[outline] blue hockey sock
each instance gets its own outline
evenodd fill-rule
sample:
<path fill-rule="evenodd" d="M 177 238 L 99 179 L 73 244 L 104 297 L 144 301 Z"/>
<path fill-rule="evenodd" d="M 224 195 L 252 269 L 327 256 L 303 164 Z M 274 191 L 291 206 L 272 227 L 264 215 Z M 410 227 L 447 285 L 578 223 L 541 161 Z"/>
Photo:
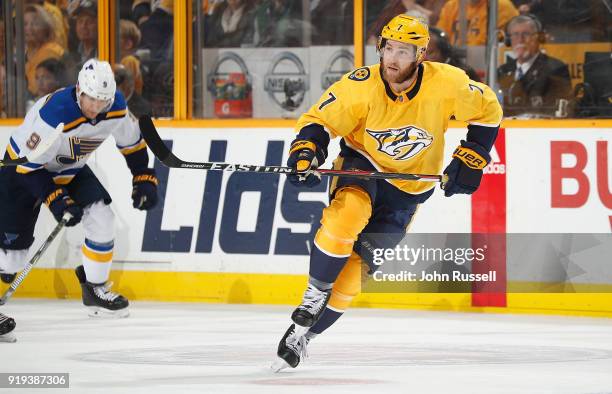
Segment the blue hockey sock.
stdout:
<path fill-rule="evenodd" d="M 320 250 L 315 244 L 311 252 L 310 259 L 310 266 L 309 275 L 320 282 L 332 284 L 335 282 L 339 274 L 346 263 L 348 256 L 338 257 L 329 255 Z"/>
<path fill-rule="evenodd" d="M 309 339 L 319 334 L 320 334 L 331 326 L 342 316 L 344 312 L 337 311 L 326 307 L 320 317 L 318 321 L 311 327 L 306 335 Z"/>

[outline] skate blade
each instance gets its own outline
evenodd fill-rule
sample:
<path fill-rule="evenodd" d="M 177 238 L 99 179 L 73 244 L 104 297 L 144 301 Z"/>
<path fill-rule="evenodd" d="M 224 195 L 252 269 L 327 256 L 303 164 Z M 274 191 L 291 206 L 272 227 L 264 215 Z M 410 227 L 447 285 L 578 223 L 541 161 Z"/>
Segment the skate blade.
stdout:
<path fill-rule="evenodd" d="M 278 358 L 271 364 L 270 368 L 273 373 L 277 373 L 284 369 L 292 367 L 284 360 L 280 358 Z"/>
<path fill-rule="evenodd" d="M 98 307 L 88 307 L 88 316 L 95 318 L 103 318 L 114 319 L 125 318 L 129 316 L 129 312 L 128 308 L 117 310 L 114 311 Z"/>
<path fill-rule="evenodd" d="M 13 343 L 17 341 L 17 339 L 13 331 L 0 336 L 0 342 L 11 343 Z"/>

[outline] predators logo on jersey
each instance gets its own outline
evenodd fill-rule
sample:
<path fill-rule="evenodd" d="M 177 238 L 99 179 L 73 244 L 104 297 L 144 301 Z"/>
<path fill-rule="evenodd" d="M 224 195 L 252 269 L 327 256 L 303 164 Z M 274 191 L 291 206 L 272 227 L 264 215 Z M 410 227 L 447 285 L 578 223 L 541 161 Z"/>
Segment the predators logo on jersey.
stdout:
<path fill-rule="evenodd" d="M 405 160 L 410 159 L 429 147 L 433 141 L 433 137 L 426 131 L 413 126 L 408 126 L 396 129 L 389 129 L 381 131 L 366 129 L 366 132 L 378 142 L 378 151 L 390 156 L 395 160 Z"/>

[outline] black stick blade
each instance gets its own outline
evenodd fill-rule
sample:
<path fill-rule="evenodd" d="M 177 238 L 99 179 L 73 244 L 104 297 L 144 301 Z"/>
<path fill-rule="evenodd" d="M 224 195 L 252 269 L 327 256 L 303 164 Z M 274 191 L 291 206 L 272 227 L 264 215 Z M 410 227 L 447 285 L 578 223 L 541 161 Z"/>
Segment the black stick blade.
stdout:
<path fill-rule="evenodd" d="M 153 123 L 152 119 L 148 116 L 144 116 L 139 119 L 139 124 L 141 133 L 147 144 L 153 153 L 162 163 L 166 163 L 168 159 L 172 154 L 159 135 Z"/>

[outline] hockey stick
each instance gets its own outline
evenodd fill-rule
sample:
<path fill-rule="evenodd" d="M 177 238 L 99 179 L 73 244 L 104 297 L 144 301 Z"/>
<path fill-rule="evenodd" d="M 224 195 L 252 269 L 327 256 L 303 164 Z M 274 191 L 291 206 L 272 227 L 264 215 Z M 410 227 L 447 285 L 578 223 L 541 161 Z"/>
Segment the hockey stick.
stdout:
<path fill-rule="evenodd" d="M 48 137 L 38 143 L 37 147 L 24 157 L 13 159 L 0 160 L 0 168 L 6 166 L 16 166 L 28 163 L 29 162 L 34 163 L 55 143 L 62 133 L 64 127 L 64 123 L 59 123 L 55 130 Z"/>
<path fill-rule="evenodd" d="M 139 120 L 141 132 L 148 146 L 156 157 L 166 166 L 172 168 L 200 169 L 205 170 L 217 170 L 233 172 L 248 172 L 267 173 L 291 175 L 299 173 L 288 167 L 251 165 L 245 164 L 234 164 L 211 162 L 192 162 L 184 161 L 175 156 L 166 146 L 159 135 L 150 117 L 143 116 Z M 444 177 L 440 175 L 420 174 L 411 174 L 369 171 L 353 170 L 342 170 L 318 169 L 315 171 L 322 175 L 331 176 L 339 176 L 357 178 L 416 180 L 434 182 L 442 182 Z"/>
<path fill-rule="evenodd" d="M 23 270 L 10 285 L 0 299 L 0 305 L 4 305 L 12 296 L 18 287 L 29 273 L 39 259 L 57 236 L 61 230 L 73 215 L 66 213 L 31 259 Z"/>

